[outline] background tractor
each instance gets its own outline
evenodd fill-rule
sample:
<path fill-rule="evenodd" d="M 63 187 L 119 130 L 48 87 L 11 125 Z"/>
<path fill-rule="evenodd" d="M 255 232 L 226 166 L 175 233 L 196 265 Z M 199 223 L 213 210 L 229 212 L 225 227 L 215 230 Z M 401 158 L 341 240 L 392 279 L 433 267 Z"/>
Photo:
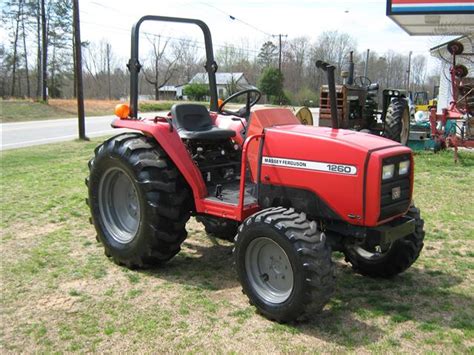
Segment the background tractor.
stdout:
<path fill-rule="evenodd" d="M 381 137 L 335 128 L 337 117 L 332 115 L 333 128 L 303 125 L 288 108 L 251 109 L 261 96 L 255 88 L 233 94 L 233 99 L 245 97 L 245 105 L 236 112 L 225 108 L 231 97 L 218 105 L 215 77 L 217 66 L 214 60 L 210 30 L 201 20 L 146 15 L 133 26 L 131 58 L 129 62 L 131 93 L 130 107 L 121 106 L 117 112 L 121 116 L 112 123 L 113 127 L 134 130 L 111 138 L 98 146 L 89 164 L 90 174 L 86 181 L 89 192 L 88 202 L 99 242 L 103 245 L 106 255 L 118 264 L 131 268 L 160 265 L 174 257 L 187 236 L 186 223 L 192 215 L 205 225 L 207 231 L 235 243 L 234 252 L 235 267 L 244 292 L 259 312 L 270 319 L 282 322 L 295 320 L 310 310 L 320 311 L 330 298 L 335 288 L 334 265 L 331 259 L 331 251 L 342 251 L 357 272 L 374 277 L 393 277 L 410 267 L 418 257 L 423 246 L 423 221 L 412 201 L 414 169 L 411 149 Z M 168 115 L 146 118 L 138 117 L 138 74 L 141 67 L 138 57 L 139 28 L 144 21 L 161 21 L 193 24 L 200 27 L 204 35 L 206 54 L 206 68 L 210 85 L 210 111 L 202 105 L 185 103 L 174 106 Z M 334 68 L 326 63 L 318 63 L 330 76 Z M 336 94 L 332 85 L 331 96 Z"/>
<path fill-rule="evenodd" d="M 426 91 L 418 91 L 413 93 L 413 103 L 415 107 L 415 113 L 419 111 L 428 112 L 432 108 L 436 108 L 437 104 L 437 99 L 435 94 L 432 99 L 429 99 L 429 93 Z M 435 89 L 437 88 L 435 85 Z"/>
<path fill-rule="evenodd" d="M 350 129 L 367 132 L 388 138 L 404 145 L 408 143 L 410 126 L 410 114 L 407 96 L 407 92 L 399 89 L 385 89 L 382 93 L 382 104 L 380 108 L 378 103 L 379 87 L 378 83 L 372 83 L 369 78 L 362 76 L 354 78 L 354 70 L 353 53 L 350 52 L 349 70 L 347 82 L 342 85 L 336 85 L 337 125 L 339 128 Z M 329 94 L 331 83 L 327 85 L 323 85 L 320 90 L 320 109 L 319 126 L 331 127 L 331 104 Z"/>

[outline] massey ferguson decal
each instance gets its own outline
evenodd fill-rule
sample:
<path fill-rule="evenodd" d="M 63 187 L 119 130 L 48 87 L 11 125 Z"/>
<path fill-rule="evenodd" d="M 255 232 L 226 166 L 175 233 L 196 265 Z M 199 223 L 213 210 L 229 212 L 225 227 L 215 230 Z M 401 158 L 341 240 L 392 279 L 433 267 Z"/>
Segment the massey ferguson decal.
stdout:
<path fill-rule="evenodd" d="M 271 157 L 264 156 L 262 159 L 262 165 L 278 166 L 290 168 L 311 170 L 320 171 L 339 174 L 352 175 L 357 175 L 357 170 L 356 166 L 340 164 L 324 162 L 319 162 L 302 160 L 298 160 L 282 158 Z"/>

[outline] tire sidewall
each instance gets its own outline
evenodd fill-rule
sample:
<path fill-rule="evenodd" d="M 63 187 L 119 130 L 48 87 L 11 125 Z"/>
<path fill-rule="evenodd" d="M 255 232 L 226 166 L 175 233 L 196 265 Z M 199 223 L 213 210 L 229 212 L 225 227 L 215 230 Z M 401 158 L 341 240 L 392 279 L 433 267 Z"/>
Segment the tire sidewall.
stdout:
<path fill-rule="evenodd" d="M 270 318 L 274 317 L 277 313 L 279 318 L 285 318 L 289 315 L 299 313 L 301 308 L 304 306 L 305 288 L 305 273 L 298 254 L 291 243 L 286 236 L 272 225 L 262 222 L 256 223 L 249 226 L 244 226 L 242 231 L 239 232 L 235 248 L 235 260 L 240 281 L 244 291 L 255 306 L 265 315 Z M 270 239 L 279 245 L 285 252 L 291 265 L 293 272 L 293 288 L 291 293 L 287 300 L 281 303 L 272 303 L 265 300 L 259 296 L 251 285 L 247 272 L 245 262 L 247 248 L 251 242 L 260 237 L 264 237 Z"/>
<path fill-rule="evenodd" d="M 102 156 L 98 155 L 95 159 L 90 175 L 90 180 L 89 199 L 91 202 L 92 215 L 94 220 L 98 237 L 106 249 L 114 249 L 114 254 L 128 259 L 134 255 L 133 250 L 142 249 L 145 245 L 145 241 L 143 237 L 146 232 L 145 230 L 146 224 L 144 222 L 147 211 L 146 206 L 146 199 L 142 190 L 137 183 L 137 178 L 135 173 L 128 163 L 116 154 L 112 154 Z M 140 209 L 140 217 L 138 229 L 133 239 L 127 243 L 121 243 L 115 240 L 104 224 L 100 208 L 99 201 L 100 197 L 99 192 L 101 181 L 107 171 L 112 168 L 119 169 L 126 174 L 133 184 L 137 193 Z"/>

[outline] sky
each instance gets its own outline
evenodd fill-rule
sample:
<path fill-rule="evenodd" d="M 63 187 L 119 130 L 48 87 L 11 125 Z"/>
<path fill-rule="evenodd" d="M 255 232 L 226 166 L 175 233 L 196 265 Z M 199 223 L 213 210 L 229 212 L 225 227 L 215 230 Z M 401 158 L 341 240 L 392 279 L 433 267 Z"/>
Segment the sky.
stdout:
<path fill-rule="evenodd" d="M 130 28 L 143 15 L 155 15 L 197 18 L 207 23 L 211 30 L 215 51 L 221 46 L 231 43 L 238 47 L 244 47 L 251 53 L 257 53 L 262 43 L 267 40 L 278 40 L 269 35 L 276 34 L 286 34 L 288 39 L 306 35 L 314 41 L 322 31 L 335 30 L 348 33 L 356 39 L 359 51 L 371 50 L 382 54 L 391 49 L 403 54 L 410 53 L 428 55 L 429 49 L 446 40 L 442 38 L 429 36 L 410 36 L 386 16 L 386 0 L 303 0 L 281 1 L 245 0 L 233 1 L 217 0 L 196 1 L 176 0 L 172 1 L 164 0 L 157 1 L 143 0 L 80 0 L 80 8 L 82 41 L 98 41 L 105 39 L 110 42 L 115 53 L 125 60 L 129 58 L 130 48 Z M 187 37 L 202 41 L 202 36 L 198 28 L 191 25 L 146 23 L 142 27 L 142 31 L 176 38 Z M 436 59 L 430 59 L 429 67 L 435 67 Z M 236 20 L 230 19 L 229 15 L 234 16 Z"/>
<path fill-rule="evenodd" d="M 447 42 L 447 38 L 431 36 L 410 36 L 386 16 L 386 0 L 246 0 L 206 0 L 202 1 L 178 0 L 132 0 L 80 0 L 81 36 L 82 41 L 98 42 L 104 40 L 109 42 L 117 59 L 125 65 L 130 55 L 130 34 L 132 25 L 143 15 L 156 15 L 193 18 L 203 20 L 210 27 L 214 44 L 214 52 L 226 45 L 233 44 L 237 47 L 244 48 L 252 56 L 256 55 L 264 42 L 270 40 L 277 44 L 278 39 L 271 35 L 284 34 L 289 39 L 301 36 L 308 36 L 313 42 L 323 31 L 336 30 L 350 34 L 357 42 L 357 49 L 361 52 L 369 49 L 382 55 L 390 49 L 407 56 L 410 51 L 415 55 L 427 55 L 429 71 L 436 69 L 438 62 L 429 56 L 429 49 L 441 43 Z M 191 25 L 152 23 L 144 23 L 140 31 L 169 37 L 195 39 L 199 42 L 203 42 L 202 35 L 198 28 Z M 148 50 L 146 38 L 141 38 L 141 56 Z M 4 42 L 8 40 L 6 31 L 0 31 L 0 41 Z M 235 20 L 230 19 L 229 15 L 233 16 Z"/>

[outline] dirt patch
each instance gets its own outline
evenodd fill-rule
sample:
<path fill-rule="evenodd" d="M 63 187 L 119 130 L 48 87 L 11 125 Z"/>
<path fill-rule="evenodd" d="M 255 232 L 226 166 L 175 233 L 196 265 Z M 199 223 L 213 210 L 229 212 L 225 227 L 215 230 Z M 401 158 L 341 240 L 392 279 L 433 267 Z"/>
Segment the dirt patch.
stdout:
<path fill-rule="evenodd" d="M 41 239 L 44 236 L 57 231 L 63 227 L 61 224 L 51 223 L 35 226 L 25 223 L 20 223 L 13 226 L 5 228 L 2 232 L 2 239 L 1 244 L 2 258 L 6 261 L 10 259 L 10 257 L 16 259 L 23 254 L 22 252 L 30 249 L 36 245 Z"/>

